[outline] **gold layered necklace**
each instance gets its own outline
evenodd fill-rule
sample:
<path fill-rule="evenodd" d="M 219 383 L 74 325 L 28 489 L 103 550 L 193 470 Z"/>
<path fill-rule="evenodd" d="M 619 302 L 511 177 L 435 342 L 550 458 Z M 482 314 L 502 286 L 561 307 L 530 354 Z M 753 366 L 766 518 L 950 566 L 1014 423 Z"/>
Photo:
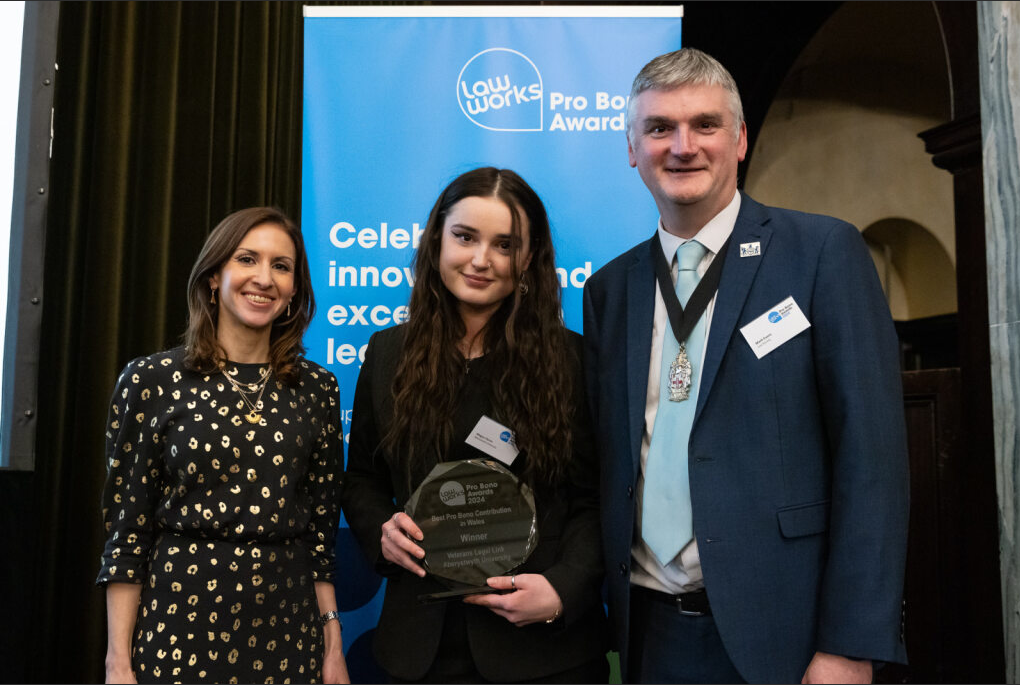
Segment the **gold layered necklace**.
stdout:
<path fill-rule="evenodd" d="M 241 398 L 250 411 L 244 417 L 251 425 L 261 422 L 263 405 L 262 397 L 272 371 L 271 365 L 262 374 L 259 380 L 253 383 L 240 383 L 233 378 L 221 367 L 221 372 Z M 257 394 L 254 403 L 248 395 Z"/>

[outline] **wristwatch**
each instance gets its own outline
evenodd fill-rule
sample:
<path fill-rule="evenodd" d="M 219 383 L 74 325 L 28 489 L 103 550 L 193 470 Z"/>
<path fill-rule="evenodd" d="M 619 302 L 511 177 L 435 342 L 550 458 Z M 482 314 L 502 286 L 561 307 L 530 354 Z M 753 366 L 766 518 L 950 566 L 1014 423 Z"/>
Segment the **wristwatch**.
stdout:
<path fill-rule="evenodd" d="M 323 625 L 327 624 L 331 620 L 337 620 L 340 626 L 341 632 L 343 628 L 342 622 L 340 618 L 340 614 L 334 610 L 322 614 L 320 617 L 320 620 Z"/>

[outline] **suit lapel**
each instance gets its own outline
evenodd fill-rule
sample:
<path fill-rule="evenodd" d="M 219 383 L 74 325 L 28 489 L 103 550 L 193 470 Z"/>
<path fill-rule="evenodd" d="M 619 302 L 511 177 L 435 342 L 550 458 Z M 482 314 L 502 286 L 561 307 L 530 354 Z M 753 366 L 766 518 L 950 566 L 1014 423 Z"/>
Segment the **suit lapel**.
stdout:
<path fill-rule="evenodd" d="M 742 194 L 741 208 L 737 218 L 728 248 L 714 307 L 701 379 L 697 406 L 694 421 L 697 422 L 709 395 L 722 360 L 760 264 L 766 253 L 772 230 L 768 225 L 769 218 L 763 206 Z M 761 252 L 760 256 L 740 258 L 740 244 L 759 241 Z"/>
<path fill-rule="evenodd" d="M 635 476 L 640 460 L 640 448 L 644 427 L 644 419 L 650 359 L 651 336 L 655 304 L 655 284 L 651 249 L 655 244 L 649 241 L 645 244 L 646 249 L 638 251 L 638 256 L 628 271 L 627 282 L 627 340 L 626 347 L 628 414 L 634 472 Z"/>

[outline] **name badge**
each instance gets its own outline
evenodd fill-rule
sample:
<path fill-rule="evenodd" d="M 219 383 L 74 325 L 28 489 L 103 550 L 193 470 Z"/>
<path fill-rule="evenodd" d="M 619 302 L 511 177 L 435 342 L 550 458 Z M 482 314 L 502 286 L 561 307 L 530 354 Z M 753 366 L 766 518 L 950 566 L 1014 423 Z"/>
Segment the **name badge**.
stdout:
<path fill-rule="evenodd" d="M 519 453 L 512 430 L 488 417 L 483 415 L 472 430 L 465 442 L 508 466 L 512 464 Z"/>
<path fill-rule="evenodd" d="M 776 305 L 740 329 L 755 355 L 760 359 L 806 329 L 811 325 L 799 307 L 791 296 Z"/>

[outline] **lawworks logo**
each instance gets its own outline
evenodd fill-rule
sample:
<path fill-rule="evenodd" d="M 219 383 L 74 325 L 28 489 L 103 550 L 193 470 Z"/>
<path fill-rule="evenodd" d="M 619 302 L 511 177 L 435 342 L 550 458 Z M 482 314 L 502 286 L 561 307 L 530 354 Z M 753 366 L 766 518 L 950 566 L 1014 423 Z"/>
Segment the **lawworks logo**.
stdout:
<path fill-rule="evenodd" d="M 439 492 L 440 498 L 443 503 L 449 506 L 466 505 L 466 495 L 464 487 L 459 482 L 453 481 L 447 481 L 441 485 Z"/>
<path fill-rule="evenodd" d="M 457 98 L 461 109 L 468 119 L 482 128 L 499 131 L 543 131 L 543 91 L 541 74 L 535 65 L 526 55 L 508 48 L 490 48 L 473 56 L 462 68 L 457 80 Z"/>

